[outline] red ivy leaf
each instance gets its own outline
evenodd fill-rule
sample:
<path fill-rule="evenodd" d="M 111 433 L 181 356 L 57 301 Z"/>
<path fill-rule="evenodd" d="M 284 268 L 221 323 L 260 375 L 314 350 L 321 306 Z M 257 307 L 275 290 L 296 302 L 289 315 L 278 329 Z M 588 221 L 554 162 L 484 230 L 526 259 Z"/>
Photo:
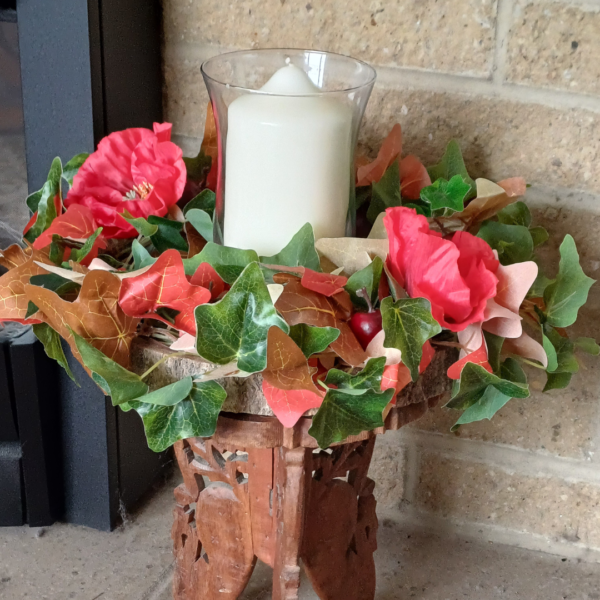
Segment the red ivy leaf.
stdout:
<path fill-rule="evenodd" d="M 123 280 L 119 297 L 119 305 L 127 315 L 140 318 L 148 317 L 161 319 L 155 314 L 156 310 L 162 307 L 168 307 L 179 311 L 173 326 L 192 335 L 196 335 L 196 327 L 194 315 L 195 307 L 210 300 L 211 294 L 209 290 L 203 287 L 190 284 L 186 278 L 182 260 L 178 250 L 170 249 L 163 253 L 148 271 L 138 276 L 129 278 Z"/>
<path fill-rule="evenodd" d="M 211 299 L 215 300 L 222 294 L 225 289 L 225 284 L 214 268 L 208 263 L 201 263 L 190 280 L 190 284 L 202 287 L 208 289 L 211 293 Z"/>
<path fill-rule="evenodd" d="M 263 393 L 269 405 L 280 422 L 286 427 L 293 427 L 299 419 L 307 410 L 320 407 L 323 401 L 323 396 L 319 394 L 304 389 L 294 390 L 282 390 L 275 387 L 263 379 L 262 387 Z"/>
<path fill-rule="evenodd" d="M 367 165 L 359 166 L 357 173 L 357 186 L 365 186 L 380 180 L 389 166 L 400 156 L 402 148 L 402 136 L 400 124 L 395 124 L 383 143 L 375 160 Z"/>
<path fill-rule="evenodd" d="M 396 405 L 397 396 L 412 380 L 410 370 L 402 363 L 396 363 L 398 364 L 386 366 L 383 373 L 381 385 L 381 391 L 395 387 L 395 392 L 391 402 Z M 435 350 L 428 340 L 423 346 L 422 351 L 422 358 L 419 367 L 419 372 L 422 374 L 430 364 L 435 354 Z"/>
<path fill-rule="evenodd" d="M 64 238 L 79 242 L 84 242 L 97 230 L 98 226 L 89 208 L 84 206 L 75 204 L 70 206 L 65 213 L 59 216 L 53 220 L 49 228 L 40 235 L 33 243 L 33 247 L 37 249 L 41 249 L 51 244 L 53 235 L 59 235 Z M 92 260 L 98 256 L 98 251 L 107 247 L 106 239 L 100 234 L 95 241 L 91 251 L 86 256 L 82 263 L 88 265 Z"/>
<path fill-rule="evenodd" d="M 310 290 L 324 295 L 330 297 L 342 291 L 347 282 L 347 277 L 325 273 L 319 273 L 310 269 L 305 268 L 301 281 L 302 286 Z"/>
<path fill-rule="evenodd" d="M 447 376 L 451 379 L 456 380 L 460 379 L 462 370 L 467 363 L 472 362 L 485 368 L 488 372 L 493 373 L 493 370 L 489 364 L 487 350 L 485 346 L 485 342 L 483 342 L 479 349 L 466 355 L 466 356 L 456 362 L 447 369 Z"/>
<path fill-rule="evenodd" d="M 425 167 L 417 157 L 413 155 L 408 155 L 400 161 L 401 197 L 418 201 L 420 197 L 420 193 L 423 188 L 431 185 L 431 179 Z"/>

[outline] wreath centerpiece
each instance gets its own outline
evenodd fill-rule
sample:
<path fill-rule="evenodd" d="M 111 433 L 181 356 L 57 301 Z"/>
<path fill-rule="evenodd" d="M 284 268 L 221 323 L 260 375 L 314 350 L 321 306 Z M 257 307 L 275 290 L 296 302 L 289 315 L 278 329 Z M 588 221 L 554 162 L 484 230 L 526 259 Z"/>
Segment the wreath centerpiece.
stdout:
<path fill-rule="evenodd" d="M 284 427 L 291 427 L 306 413 L 314 414 L 310 433 L 322 448 L 381 426 L 398 393 L 426 369 L 439 345 L 459 348 L 460 357 L 447 371 L 454 389 L 447 406 L 460 412 L 455 427 L 491 417 L 511 399 L 530 396 L 524 365 L 547 371 L 546 391 L 566 387 L 579 367 L 577 351 L 597 355 L 600 349 L 592 338 L 570 338 L 566 328 L 574 323 L 594 281 L 584 274 L 573 238 L 568 234 L 562 242 L 557 273 L 544 274 L 537 264 L 536 249 L 549 239 L 544 228 L 533 226 L 522 177 L 497 182 L 469 177 L 457 142 L 451 141 L 439 163 L 427 168 L 413 155 L 401 157 L 401 126 L 394 126 L 375 160 L 357 160 L 357 228 L 366 237 L 316 240 L 308 222 L 275 256 L 258 256 L 255 251 L 221 246 L 213 242 L 218 156 L 211 106 L 199 156 L 187 159 L 172 141 L 170 124 L 155 124 L 153 131 L 136 127 L 104 137 L 93 154 L 76 156 L 64 165 L 56 157 L 43 188 L 26 198 L 33 215 L 23 234 L 23 245 L 14 244 L 1 253 L 0 263 L 9 271 L 0 277 L 0 320 L 31 324 L 47 353 L 71 374 L 61 343 L 62 337 L 90 376 L 121 410 L 136 410 L 143 420 L 150 449 L 162 451 L 181 439 L 212 436 L 227 395 L 219 380 L 261 373 L 265 400 Z M 154 337 L 168 353 L 165 357 L 199 356 L 214 367 L 150 391 L 147 378 L 163 359 L 141 374 L 133 372 L 130 357 L 133 339 Z"/>

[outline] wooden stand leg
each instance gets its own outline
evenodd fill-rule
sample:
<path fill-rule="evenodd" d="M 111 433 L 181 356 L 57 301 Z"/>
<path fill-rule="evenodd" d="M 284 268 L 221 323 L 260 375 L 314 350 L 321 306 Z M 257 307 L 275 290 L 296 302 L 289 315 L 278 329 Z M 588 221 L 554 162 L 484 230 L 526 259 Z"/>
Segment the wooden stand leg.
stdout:
<path fill-rule="evenodd" d="M 300 581 L 300 570 L 299 561 L 304 520 L 306 499 L 307 459 L 310 455 L 311 451 L 301 447 L 291 450 L 281 447 L 276 449 L 274 470 L 275 478 L 274 490 L 276 497 L 277 514 L 276 519 L 276 551 L 273 575 L 273 600 L 297 600 Z"/>
<path fill-rule="evenodd" d="M 378 524 L 376 514 L 376 502 L 373 494 L 374 482 L 367 477 L 374 446 L 374 439 L 335 447 L 330 453 L 322 451 L 312 456 L 312 465 L 301 556 L 306 573 L 321 600 L 373 600 L 375 593 L 375 569 L 373 554 L 376 549 L 376 536 Z"/>
<path fill-rule="evenodd" d="M 175 491 L 177 505 L 172 533 L 176 563 L 173 587 L 174 600 L 235 600 L 241 595 L 251 576 L 257 557 L 273 567 L 273 600 L 297 600 L 300 581 L 300 558 L 320 600 L 373 600 L 375 591 L 375 570 L 373 554 L 376 548 L 377 522 L 373 492 L 374 483 L 367 475 L 374 445 L 373 439 L 341 445 L 328 451 L 314 451 L 305 447 L 247 448 L 231 445 L 221 445 L 212 440 L 193 439 L 178 443 L 175 448 L 184 481 Z"/>

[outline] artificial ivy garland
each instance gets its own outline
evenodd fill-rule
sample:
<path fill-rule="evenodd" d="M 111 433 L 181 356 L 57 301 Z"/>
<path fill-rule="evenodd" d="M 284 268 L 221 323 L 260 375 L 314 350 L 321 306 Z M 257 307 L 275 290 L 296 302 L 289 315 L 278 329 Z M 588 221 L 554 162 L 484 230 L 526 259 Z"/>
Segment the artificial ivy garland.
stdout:
<path fill-rule="evenodd" d="M 511 399 L 530 396 L 523 364 L 547 371 L 546 391 L 566 387 L 579 367 L 576 350 L 598 355 L 600 348 L 591 338 L 570 339 L 565 329 L 574 323 L 594 281 L 583 273 L 573 238 L 568 234 L 561 243 L 559 269 L 552 280 L 539 270 L 535 250 L 549 238 L 544 228 L 532 226 L 531 213 L 522 200 L 526 185 L 519 177 L 496 183 L 469 177 L 457 142 L 450 142 L 440 162 L 426 169 L 415 156 L 400 157 L 401 129 L 395 125 L 375 161 L 359 160 L 357 167 L 357 214 L 359 230 L 369 237 L 314 241 L 313 228 L 307 223 L 278 255 L 263 258 L 253 251 L 224 247 L 213 243 L 217 162 L 214 122 L 209 108 L 205 137 L 199 156 L 184 160 L 180 149 L 170 141 L 171 125 L 155 123 L 154 130 L 130 129 L 107 136 L 92 155 L 80 154 L 64 165 L 55 158 L 44 187 L 26 199 L 33 216 L 24 233 L 24 246 L 14 245 L 2 252 L 0 263 L 9 271 L 0 278 L 0 320 L 31 324 L 49 356 L 59 361 L 72 378 L 61 344 L 61 336 L 90 375 L 118 407 L 141 414 L 150 448 L 160 452 L 182 438 L 213 435 L 226 394 L 218 379 L 262 373 L 264 398 L 285 427 L 292 427 L 308 409 L 317 409 L 309 432 L 322 448 L 383 425 L 383 413 L 401 390 L 427 368 L 439 343 L 458 347 L 462 356 L 447 372 L 455 384 L 448 406 L 461 412 L 455 427 L 491 417 Z M 156 365 L 140 376 L 130 371 L 130 348 L 135 336 L 153 337 L 182 356 L 198 355 L 215 365 L 214 370 L 150 391 L 145 380 Z"/>

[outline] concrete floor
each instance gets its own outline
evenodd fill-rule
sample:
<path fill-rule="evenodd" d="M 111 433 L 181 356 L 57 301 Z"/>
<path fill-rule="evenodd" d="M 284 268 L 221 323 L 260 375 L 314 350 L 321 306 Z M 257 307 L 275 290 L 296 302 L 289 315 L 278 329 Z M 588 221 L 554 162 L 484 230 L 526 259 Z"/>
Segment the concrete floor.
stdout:
<path fill-rule="evenodd" d="M 103 533 L 82 527 L 58 524 L 46 529 L 14 528 L 0 529 L 0 599 L 8 600 L 171 600 L 170 583 L 172 562 L 170 540 L 172 488 L 178 481 L 173 479 L 113 533 Z M 565 559 L 560 557 L 455 537 L 443 537 L 426 533 L 417 527 L 396 524 L 381 515 L 376 556 L 378 579 L 377 600 L 397 600 L 413 598 L 419 600 L 600 600 L 600 564 L 590 564 Z M 270 599 L 270 568 L 259 563 L 242 600 L 266 600 Z M 299 596 L 303 600 L 316 600 L 316 596 L 305 579 Z"/>

